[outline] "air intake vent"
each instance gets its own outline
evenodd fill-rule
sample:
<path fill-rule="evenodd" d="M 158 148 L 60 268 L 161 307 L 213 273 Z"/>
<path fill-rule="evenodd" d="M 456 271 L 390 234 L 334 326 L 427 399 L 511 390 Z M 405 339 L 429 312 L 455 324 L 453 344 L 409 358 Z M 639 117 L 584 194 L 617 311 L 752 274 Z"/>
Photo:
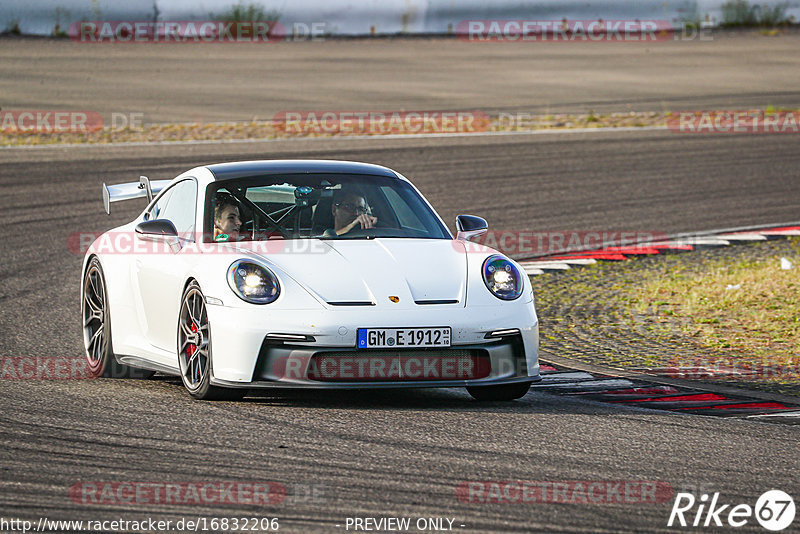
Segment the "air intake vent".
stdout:
<path fill-rule="evenodd" d="M 491 362 L 487 352 L 481 349 L 424 349 L 416 350 L 405 349 L 401 350 L 377 350 L 322 352 L 313 355 L 308 366 L 307 376 L 310 380 L 328 382 L 352 382 L 361 381 L 374 382 L 379 381 L 410 382 L 440 380 L 468 380 L 488 377 L 491 371 Z"/>
<path fill-rule="evenodd" d="M 328 302 L 326 303 L 332 306 L 374 306 L 375 303 L 368 301 L 336 301 L 332 302 Z"/>
<path fill-rule="evenodd" d="M 418 305 L 433 305 L 452 304 L 456 304 L 459 302 L 456 298 L 455 300 L 417 300 L 414 302 Z"/>

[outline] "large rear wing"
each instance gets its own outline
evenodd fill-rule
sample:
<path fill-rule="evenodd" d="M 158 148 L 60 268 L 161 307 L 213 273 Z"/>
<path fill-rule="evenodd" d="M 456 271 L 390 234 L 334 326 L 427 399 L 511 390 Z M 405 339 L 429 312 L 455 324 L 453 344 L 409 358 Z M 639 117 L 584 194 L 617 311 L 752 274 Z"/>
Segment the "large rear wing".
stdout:
<path fill-rule="evenodd" d="M 104 182 L 102 191 L 104 207 L 107 214 L 110 214 L 110 204 L 114 202 L 146 197 L 149 202 L 172 181 L 170 180 L 159 180 L 151 181 L 145 176 L 140 176 L 140 181 L 107 186 Z"/>

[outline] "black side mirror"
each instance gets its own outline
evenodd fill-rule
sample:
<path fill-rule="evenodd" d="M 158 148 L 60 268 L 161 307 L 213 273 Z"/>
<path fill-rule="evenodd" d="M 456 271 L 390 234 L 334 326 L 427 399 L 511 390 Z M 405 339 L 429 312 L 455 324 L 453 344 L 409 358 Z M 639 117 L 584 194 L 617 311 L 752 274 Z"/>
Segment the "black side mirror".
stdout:
<path fill-rule="evenodd" d="M 135 228 L 135 232 L 138 238 L 146 240 L 164 242 L 168 244 L 173 252 L 178 252 L 181 248 L 181 244 L 177 230 L 171 221 L 164 219 L 154 219 L 137 224 Z"/>
<path fill-rule="evenodd" d="M 145 221 L 139 224 L 135 228 L 135 232 L 141 236 L 156 237 L 173 237 L 177 238 L 178 234 L 177 230 L 171 221 L 164 219 L 155 219 L 153 220 Z"/>
<path fill-rule="evenodd" d="M 466 241 L 478 236 L 485 234 L 488 230 L 488 224 L 486 220 L 480 217 L 469 215 L 458 215 L 456 219 L 457 236 L 456 239 Z"/>

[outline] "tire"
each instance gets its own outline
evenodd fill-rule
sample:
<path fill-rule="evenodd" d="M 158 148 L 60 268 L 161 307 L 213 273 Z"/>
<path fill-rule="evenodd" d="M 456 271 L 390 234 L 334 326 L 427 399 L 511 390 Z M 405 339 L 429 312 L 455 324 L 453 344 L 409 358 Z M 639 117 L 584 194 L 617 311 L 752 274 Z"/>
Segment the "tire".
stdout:
<path fill-rule="evenodd" d="M 191 396 L 199 400 L 240 400 L 247 391 L 242 389 L 222 388 L 209 384 L 212 372 L 212 347 L 210 333 L 210 327 L 204 297 L 199 285 L 196 281 L 192 281 L 187 287 L 182 297 L 178 321 L 177 344 L 179 366 L 184 387 Z"/>
<path fill-rule="evenodd" d="M 487 386 L 468 386 L 466 389 L 473 398 L 480 401 L 510 401 L 522 398 L 526 395 L 532 382 L 522 382 L 517 383 Z"/>
<path fill-rule="evenodd" d="M 83 323 L 83 333 L 85 353 L 87 358 L 89 374 L 94 377 L 119 378 L 149 378 L 154 372 L 125 365 L 118 363 L 112 349 L 113 347 L 111 333 L 110 312 L 108 304 L 106 284 L 102 267 L 98 259 L 94 257 L 90 261 L 85 272 L 83 284 L 84 289 L 81 308 Z"/>

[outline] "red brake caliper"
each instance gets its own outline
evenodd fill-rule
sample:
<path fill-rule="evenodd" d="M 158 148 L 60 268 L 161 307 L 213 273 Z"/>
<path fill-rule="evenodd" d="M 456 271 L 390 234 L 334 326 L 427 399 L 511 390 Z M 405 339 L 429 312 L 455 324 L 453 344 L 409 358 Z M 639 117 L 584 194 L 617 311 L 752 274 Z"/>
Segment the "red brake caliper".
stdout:
<path fill-rule="evenodd" d="M 187 357 L 188 355 L 187 363 L 189 362 L 197 350 L 197 346 L 191 342 L 187 348 Z M 193 333 L 197 332 L 197 327 L 194 322 L 190 322 L 189 327 Z M 197 374 L 199 379 L 199 365 L 197 365 Z"/>

